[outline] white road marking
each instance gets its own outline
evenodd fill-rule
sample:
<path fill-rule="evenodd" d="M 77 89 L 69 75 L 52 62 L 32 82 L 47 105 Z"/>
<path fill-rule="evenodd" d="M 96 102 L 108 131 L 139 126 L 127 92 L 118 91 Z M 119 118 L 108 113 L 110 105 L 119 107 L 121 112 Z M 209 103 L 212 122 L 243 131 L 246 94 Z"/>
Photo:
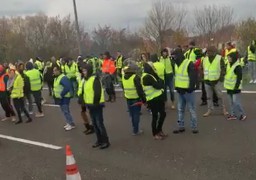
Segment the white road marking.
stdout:
<path fill-rule="evenodd" d="M 62 147 L 53 145 L 52 144 L 48 144 L 35 141 L 28 140 L 14 137 L 13 136 L 9 136 L 0 134 L 0 138 L 5 139 L 7 139 L 13 141 L 19 142 L 27 144 L 38 146 L 50 149 L 57 150 L 62 149 Z"/>

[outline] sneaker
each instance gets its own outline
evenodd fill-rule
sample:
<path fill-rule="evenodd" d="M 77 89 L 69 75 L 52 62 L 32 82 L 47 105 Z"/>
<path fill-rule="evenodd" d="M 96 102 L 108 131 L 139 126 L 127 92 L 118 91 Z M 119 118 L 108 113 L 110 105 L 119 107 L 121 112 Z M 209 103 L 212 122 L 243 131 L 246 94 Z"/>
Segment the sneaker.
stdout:
<path fill-rule="evenodd" d="M 251 79 L 249 83 L 251 84 L 254 83 L 253 79 L 252 81 Z"/>
<path fill-rule="evenodd" d="M 110 145 L 110 143 L 104 143 L 100 145 L 100 149 L 105 149 L 109 147 Z"/>
<path fill-rule="evenodd" d="M 205 114 L 202 115 L 205 117 L 207 117 L 211 115 L 211 111 L 208 110 Z"/>
<path fill-rule="evenodd" d="M 256 78 L 253 83 L 256 84 Z"/>
<path fill-rule="evenodd" d="M 178 129 L 173 131 L 173 134 L 177 134 L 185 132 L 185 128 L 180 128 Z"/>
<path fill-rule="evenodd" d="M 22 123 L 22 121 L 18 121 L 14 123 L 16 124 L 15 125 Z"/>
<path fill-rule="evenodd" d="M 163 137 L 159 135 L 155 135 L 154 138 L 156 140 L 163 140 Z"/>
<path fill-rule="evenodd" d="M 247 117 L 246 115 L 241 115 L 239 119 L 239 120 L 244 121 L 248 118 Z"/>
<path fill-rule="evenodd" d="M 96 143 L 92 145 L 92 148 L 96 148 L 101 146 L 101 143 L 96 142 Z"/>
<path fill-rule="evenodd" d="M 66 124 L 63 126 L 64 130 L 67 126 L 68 127 L 69 124 Z"/>
<path fill-rule="evenodd" d="M 37 113 L 36 112 L 35 117 L 40 118 L 40 117 L 44 117 L 44 113 Z"/>
<path fill-rule="evenodd" d="M 68 125 L 65 129 L 67 131 L 69 131 L 75 128 L 75 126 Z"/>
<path fill-rule="evenodd" d="M 11 116 L 11 121 L 14 122 L 16 121 L 16 119 L 14 115 L 12 118 Z"/>
<path fill-rule="evenodd" d="M 0 120 L 3 122 L 6 121 L 10 118 L 8 117 L 6 117 Z"/>
<path fill-rule="evenodd" d="M 28 123 L 32 122 L 32 119 L 30 118 L 24 123 Z"/>
<path fill-rule="evenodd" d="M 144 133 L 143 130 L 140 130 L 136 133 L 132 133 L 132 136 L 136 136 L 140 135 Z"/>
<path fill-rule="evenodd" d="M 232 115 L 230 115 L 227 117 L 227 121 L 228 119 L 229 121 L 232 120 L 237 120 L 236 116 Z"/>
<path fill-rule="evenodd" d="M 194 134 L 198 134 L 199 132 L 199 130 L 195 129 L 193 129 L 192 132 Z"/>
<path fill-rule="evenodd" d="M 29 111 L 29 115 L 33 115 L 33 111 Z"/>
<path fill-rule="evenodd" d="M 165 133 L 161 131 L 159 134 L 160 136 L 164 137 L 164 138 L 168 136 L 168 134 L 165 134 Z"/>

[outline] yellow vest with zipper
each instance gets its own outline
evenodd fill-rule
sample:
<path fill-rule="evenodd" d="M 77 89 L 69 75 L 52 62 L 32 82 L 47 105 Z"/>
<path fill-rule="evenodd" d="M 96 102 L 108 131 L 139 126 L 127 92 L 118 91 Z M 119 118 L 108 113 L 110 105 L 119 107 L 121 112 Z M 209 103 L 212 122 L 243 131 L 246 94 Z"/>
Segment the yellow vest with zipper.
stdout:
<path fill-rule="evenodd" d="M 43 84 L 42 83 L 42 79 L 40 71 L 36 69 L 31 69 L 33 70 L 27 70 L 25 73 L 28 77 L 30 81 L 31 89 L 31 91 L 37 91 L 41 90 Z"/>
<path fill-rule="evenodd" d="M 160 79 L 164 80 L 165 71 L 165 67 L 164 67 L 163 63 L 159 62 L 154 62 L 153 65 L 155 67 L 157 75 L 158 75 Z"/>
<path fill-rule="evenodd" d="M 24 97 L 24 91 L 23 89 L 24 85 L 24 81 L 22 77 L 19 73 L 16 72 L 16 76 L 12 87 L 11 96 L 12 99 L 16 98 L 20 98 Z"/>
<path fill-rule="evenodd" d="M 148 75 L 152 76 L 156 82 L 156 79 L 154 78 L 155 77 L 147 73 L 143 73 L 141 79 L 143 90 L 146 96 L 146 100 L 149 101 L 159 96 L 163 93 L 163 92 L 162 88 L 161 90 L 156 89 L 152 86 L 145 86 L 143 83 L 143 78 Z"/>
<path fill-rule="evenodd" d="M 171 63 L 171 59 L 169 57 L 165 58 L 161 56 L 160 59 L 160 64 L 161 62 L 164 66 L 165 70 L 165 74 L 168 74 L 173 73 L 173 68 Z"/>
<path fill-rule="evenodd" d="M 96 77 L 95 76 L 91 76 L 86 82 L 86 84 L 83 88 L 84 90 L 84 94 L 83 96 L 85 104 L 90 105 L 94 105 L 94 88 L 93 90 L 94 82 Z M 100 102 L 98 103 L 103 104 L 105 101 L 104 96 L 104 92 L 103 88 L 101 88 L 101 95 Z M 100 86 L 102 87 L 102 85 Z"/>
<path fill-rule="evenodd" d="M 63 77 L 65 77 L 65 76 L 64 74 L 60 74 L 59 76 L 54 79 L 54 83 L 53 87 L 54 97 L 57 98 L 62 98 L 61 95 L 62 92 L 64 88 L 63 87 L 60 83 Z M 64 97 L 68 97 L 67 98 L 71 97 L 71 95 L 69 91 Z"/>
<path fill-rule="evenodd" d="M 186 89 L 189 88 L 189 82 L 188 67 L 191 61 L 189 59 L 185 59 L 180 65 L 181 66 L 177 66 L 177 64 L 175 64 L 175 87 L 178 88 L 182 88 Z"/>
<path fill-rule="evenodd" d="M 225 76 L 224 83 L 224 88 L 228 90 L 234 90 L 235 88 L 236 83 L 237 79 L 237 75 L 234 72 L 235 68 L 238 66 L 240 66 L 240 62 L 239 61 L 235 62 L 231 67 L 229 62 L 227 65 L 226 74 Z M 241 81 L 239 88 L 237 88 L 241 90 L 242 88 L 242 83 Z"/>
<path fill-rule="evenodd" d="M 134 80 L 136 76 L 135 74 L 133 75 L 128 79 L 125 79 L 123 75 L 122 78 L 122 82 L 124 90 L 124 94 L 127 99 L 138 99 L 139 97 L 137 93 L 136 86 L 135 88 Z"/>
<path fill-rule="evenodd" d="M 204 57 L 203 62 L 204 78 L 204 80 L 215 81 L 219 79 L 221 74 L 221 57 L 220 55 L 216 55 L 213 61 L 211 62 L 213 63 L 210 63 L 209 58 L 208 56 Z"/>

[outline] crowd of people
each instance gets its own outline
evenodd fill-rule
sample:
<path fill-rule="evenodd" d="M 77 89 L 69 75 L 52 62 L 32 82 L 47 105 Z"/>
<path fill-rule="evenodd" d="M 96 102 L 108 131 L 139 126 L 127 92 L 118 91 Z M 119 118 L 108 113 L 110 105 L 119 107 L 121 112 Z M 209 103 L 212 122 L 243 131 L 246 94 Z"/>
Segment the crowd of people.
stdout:
<path fill-rule="evenodd" d="M 227 120 L 239 120 L 244 121 L 247 117 L 241 103 L 241 93 L 243 77 L 243 68 L 248 62 L 250 70 L 250 83 L 256 83 L 256 45 L 254 40 L 248 47 L 246 57 L 241 57 L 236 48 L 229 41 L 226 45 L 226 50 L 222 52 L 218 51 L 215 46 L 210 46 L 204 49 L 197 47 L 194 41 L 191 41 L 186 48 L 177 47 L 171 50 L 167 49 L 162 49 L 160 58 L 157 54 L 142 53 L 139 60 L 131 58 L 124 58 L 120 52 L 117 53 L 117 57 L 113 58 L 108 51 L 98 57 L 88 57 L 84 58 L 80 56 L 75 60 L 64 56 L 57 61 L 53 56 L 50 61 L 44 61 L 38 57 L 33 61 L 32 59 L 25 63 L 21 61 L 11 64 L 3 63 L 0 67 L 0 101 L 6 116 L 1 121 L 11 120 L 16 124 L 23 123 L 23 114 L 27 117 L 26 123 L 32 122 L 33 107 L 31 103 L 35 102 L 38 111 L 35 114 L 35 118 L 45 117 L 42 106 L 44 99 L 42 96 L 42 90 L 45 81 L 49 90 L 49 96 L 52 96 L 64 115 L 66 124 L 63 128 L 67 131 L 71 130 L 75 128 L 75 123 L 70 111 L 70 102 L 72 98 L 77 98 L 81 109 L 81 115 L 85 128 L 84 132 L 86 135 L 95 133 L 97 139 L 93 147 L 103 149 L 108 148 L 110 144 L 106 129 L 104 125 L 103 109 L 106 102 L 116 102 L 115 84 L 118 84 L 123 90 L 132 126 L 132 135 L 136 136 L 144 133 L 140 128 L 141 105 L 145 105 L 152 116 L 151 128 L 154 139 L 159 140 L 165 139 L 168 135 L 163 132 L 163 127 L 166 116 L 166 103 L 170 93 L 171 109 L 175 109 L 177 104 L 178 117 L 177 122 L 177 128 L 173 130 L 174 135 L 185 131 L 185 111 L 187 105 L 190 115 L 191 130 L 193 134 L 199 133 L 197 122 L 197 116 L 195 98 L 195 90 L 201 87 L 202 91 L 202 101 L 201 106 L 208 105 L 208 110 L 202 115 L 206 117 L 210 116 L 216 107 L 220 107 Z M 224 101 L 224 96 L 221 88 L 227 89 L 228 103 Z M 177 101 L 175 98 L 175 89 L 177 93 Z M 108 96 L 105 101 L 105 91 Z"/>

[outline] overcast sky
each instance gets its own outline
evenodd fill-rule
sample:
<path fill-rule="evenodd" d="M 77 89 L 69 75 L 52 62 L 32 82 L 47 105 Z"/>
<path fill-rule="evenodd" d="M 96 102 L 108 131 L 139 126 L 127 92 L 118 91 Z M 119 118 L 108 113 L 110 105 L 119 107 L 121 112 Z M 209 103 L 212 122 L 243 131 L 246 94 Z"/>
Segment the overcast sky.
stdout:
<path fill-rule="evenodd" d="M 76 0 L 78 10 L 79 20 L 82 23 L 88 28 L 91 29 L 99 24 L 104 25 L 104 24 L 111 25 L 118 28 L 125 27 L 125 28 L 130 27 L 131 29 L 138 28 L 142 25 L 144 21 L 148 11 L 150 10 L 152 2 L 156 0 Z M 34 14 L 39 12 L 43 12 L 48 15 L 54 16 L 57 15 L 63 16 L 71 14 L 73 18 L 73 4 L 72 0 L 0 0 L 0 16 L 6 16 L 29 15 Z M 194 8 L 200 8 L 205 5 L 209 5 L 213 4 L 230 6 L 234 8 L 236 19 L 240 19 L 245 17 L 252 16 L 256 17 L 256 0 L 168 0 L 176 4 L 187 7 L 190 10 L 189 15 Z"/>

